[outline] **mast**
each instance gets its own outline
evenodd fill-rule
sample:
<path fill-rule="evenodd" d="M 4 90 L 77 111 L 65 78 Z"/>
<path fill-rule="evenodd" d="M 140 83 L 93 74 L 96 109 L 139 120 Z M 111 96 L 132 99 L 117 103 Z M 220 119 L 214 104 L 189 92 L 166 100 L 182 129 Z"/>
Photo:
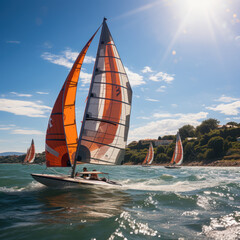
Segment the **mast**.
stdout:
<path fill-rule="evenodd" d="M 90 93 L 91 93 L 93 85 L 93 77 L 95 70 L 96 72 L 97 60 L 98 62 L 97 57 L 95 63 L 93 70 L 93 72 L 92 76 L 89 90 L 88 94 L 87 101 L 85 109 L 82 123 L 80 132 L 79 137 L 79 142 L 82 136 L 82 132 L 83 132 L 82 130 L 84 126 L 86 118 L 86 109 L 88 108 L 89 102 Z M 76 167 L 77 163 L 77 161 L 81 161 L 81 160 L 76 153 L 75 156 L 74 163 L 72 169 L 71 177 L 74 178 L 75 174 Z M 101 31 L 101 36 L 99 40 L 98 49 L 97 53 L 98 53 L 101 39 L 102 35 L 102 33 Z M 99 28 L 100 28 L 107 19 L 107 18 L 104 17 L 103 22 Z M 77 153 L 79 149 L 79 143 L 77 147 Z"/>

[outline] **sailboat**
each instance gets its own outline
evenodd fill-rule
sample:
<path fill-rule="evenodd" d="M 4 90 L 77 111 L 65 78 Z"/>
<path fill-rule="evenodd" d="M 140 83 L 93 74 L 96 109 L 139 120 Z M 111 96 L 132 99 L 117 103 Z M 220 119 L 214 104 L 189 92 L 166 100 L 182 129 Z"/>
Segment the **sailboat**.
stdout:
<path fill-rule="evenodd" d="M 98 181 L 76 177 L 76 168 L 77 164 L 85 163 L 111 165 L 120 165 L 124 157 L 129 127 L 132 96 L 132 90 L 128 78 L 114 42 L 106 22 L 106 17 L 103 22 L 87 43 L 79 54 L 68 75 L 57 98 L 51 113 L 46 134 L 46 142 L 45 146 L 46 160 L 47 167 L 72 167 L 71 175 L 31 174 L 34 179 L 43 184 L 56 187 L 80 184 L 101 185 L 106 185 L 117 184 L 108 180 L 104 181 Z M 79 138 L 77 132 L 75 113 L 75 103 L 76 93 L 79 76 L 84 58 L 91 43 L 100 28 L 102 28 L 95 63 L 84 113 Z M 90 176 L 94 172 L 89 172 Z"/>
<path fill-rule="evenodd" d="M 152 143 L 150 143 L 147 155 L 146 155 L 145 159 L 142 164 L 143 167 L 149 167 L 151 164 L 154 158 L 154 151 Z"/>
<path fill-rule="evenodd" d="M 180 165 L 182 164 L 183 160 L 183 149 L 181 140 L 179 132 L 177 132 L 176 143 L 175 148 L 170 165 L 164 167 L 167 168 L 181 168 Z"/>
<path fill-rule="evenodd" d="M 23 159 L 23 164 L 26 164 L 33 163 L 35 158 L 35 148 L 34 141 L 33 138 L 30 146 L 27 150 L 27 151 L 24 161 Z"/>

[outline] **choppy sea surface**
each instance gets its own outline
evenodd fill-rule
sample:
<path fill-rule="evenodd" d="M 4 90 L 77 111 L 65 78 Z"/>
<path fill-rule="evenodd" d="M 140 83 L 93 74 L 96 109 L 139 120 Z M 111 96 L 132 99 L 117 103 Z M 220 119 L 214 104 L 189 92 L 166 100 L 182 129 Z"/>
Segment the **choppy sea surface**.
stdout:
<path fill-rule="evenodd" d="M 111 180 L 117 181 L 123 185 L 112 188 L 76 188 L 54 189 L 48 188 L 33 180 L 29 173 L 46 173 L 50 170 L 45 171 L 46 167 L 42 165 L 0 164 L 0 239 L 8 240 L 17 239 L 32 240 L 42 239 L 46 240 L 51 239 L 87 239 L 91 240 L 148 239 L 240 239 L 240 168 L 225 167 L 183 167 L 179 169 L 167 169 L 163 167 L 117 166 L 99 166 L 85 165 L 89 170 L 96 169 L 102 171 L 109 172 Z M 57 169 L 63 173 L 68 173 L 68 169 Z"/>

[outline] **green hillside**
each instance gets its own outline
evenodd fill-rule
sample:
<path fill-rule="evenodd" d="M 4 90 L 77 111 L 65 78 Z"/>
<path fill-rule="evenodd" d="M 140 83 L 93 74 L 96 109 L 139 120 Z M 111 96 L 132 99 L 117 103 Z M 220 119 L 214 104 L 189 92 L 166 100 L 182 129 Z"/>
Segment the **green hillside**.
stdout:
<path fill-rule="evenodd" d="M 228 161 L 229 165 L 234 165 L 231 161 L 240 161 L 240 142 L 236 139 L 240 137 L 240 124 L 233 122 L 228 123 L 225 126 L 219 127 L 218 123 L 220 123 L 215 119 L 209 119 L 202 122 L 202 124 L 195 128 L 190 125 L 186 125 L 179 129 L 180 135 L 182 140 L 184 151 L 184 164 L 189 164 L 193 162 L 201 164 L 208 164 L 217 160 Z M 143 144 L 139 141 L 140 142 L 133 142 L 129 144 L 126 150 L 125 158 L 123 164 L 141 164 L 146 156 L 148 150 L 149 144 Z M 159 137 L 159 139 L 174 139 L 173 143 L 167 146 L 160 146 L 154 147 L 154 151 L 155 155 L 154 159 L 153 164 L 168 164 L 171 160 L 174 150 L 175 146 L 175 142 L 176 136 L 170 136 Z"/>

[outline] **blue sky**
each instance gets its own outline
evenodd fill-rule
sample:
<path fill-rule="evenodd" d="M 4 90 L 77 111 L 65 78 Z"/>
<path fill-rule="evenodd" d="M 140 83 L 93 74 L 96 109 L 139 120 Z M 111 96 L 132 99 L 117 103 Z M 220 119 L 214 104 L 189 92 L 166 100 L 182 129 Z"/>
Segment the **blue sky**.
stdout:
<path fill-rule="evenodd" d="M 108 18 L 107 22 L 129 77 L 133 92 L 133 100 L 129 141 L 147 138 L 154 138 L 168 134 L 175 134 L 177 129 L 188 123 L 197 127 L 204 119 L 215 118 L 224 124 L 230 121 L 240 122 L 240 82 L 240 2 L 236 0 L 168 0 L 149 1 L 137 0 L 106 1 L 90 0 L 86 1 L 76 0 L 65 1 L 61 0 L 0 0 L 0 67 L 0 152 L 11 151 L 20 151 L 25 152 L 34 137 L 37 152 L 44 151 L 46 129 L 51 109 L 74 60 L 83 47 L 101 23 L 104 16 Z M 98 43 L 99 33 L 88 51 L 80 78 L 77 96 L 77 121 L 79 130 L 81 122 Z"/>

